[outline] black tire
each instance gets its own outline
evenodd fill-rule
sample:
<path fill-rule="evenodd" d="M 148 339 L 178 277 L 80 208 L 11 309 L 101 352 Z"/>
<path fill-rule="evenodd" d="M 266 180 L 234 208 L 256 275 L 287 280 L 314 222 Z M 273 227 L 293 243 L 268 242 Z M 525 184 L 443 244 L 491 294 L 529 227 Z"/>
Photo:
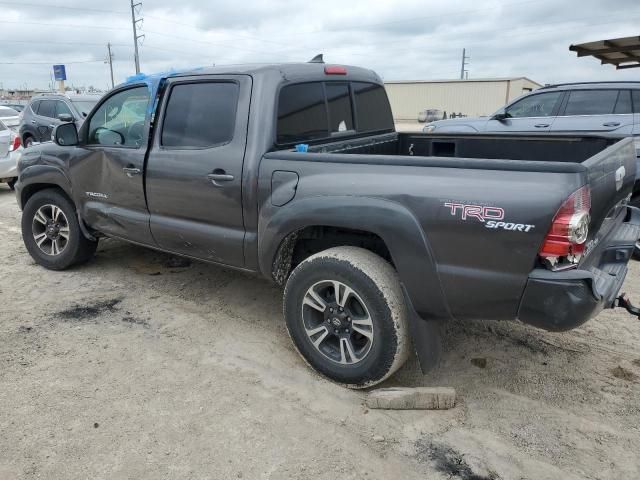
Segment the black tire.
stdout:
<path fill-rule="evenodd" d="M 284 313 L 289 333 L 299 353 L 312 368 L 329 379 L 350 388 L 367 388 L 383 381 L 395 372 L 406 360 L 410 351 L 407 320 L 407 311 L 398 275 L 392 266 L 378 255 L 364 249 L 355 247 L 335 247 L 316 254 L 305 260 L 295 268 L 287 282 L 284 294 Z M 325 302 L 323 312 L 308 304 L 314 293 Z M 323 328 L 328 329 L 326 334 L 321 330 L 317 337 L 308 333 Z M 348 311 L 354 317 L 338 318 L 335 315 L 347 315 Z M 362 318 L 369 318 L 370 325 L 364 326 Z M 339 313 L 337 308 L 342 303 L 345 312 Z M 336 295 L 335 282 L 339 282 L 337 288 L 340 293 Z M 319 347 L 314 345 L 322 335 Z M 336 313 L 328 313 L 331 305 Z M 367 331 L 366 336 L 355 331 Z M 354 292 L 347 294 L 346 286 Z M 336 296 L 341 297 L 336 303 Z"/>
<path fill-rule="evenodd" d="M 17 178 L 13 178 L 7 182 L 7 184 L 10 190 L 15 190 L 15 184 L 17 180 Z"/>
<path fill-rule="evenodd" d="M 39 265 L 52 270 L 64 270 L 75 264 L 86 261 L 92 257 L 96 250 L 98 242 L 88 240 L 83 234 L 79 226 L 75 208 L 71 201 L 57 189 L 46 189 L 37 192 L 28 200 L 24 208 L 22 218 L 22 235 L 25 246 L 32 257 Z M 44 211 L 48 211 L 52 206 L 59 208 L 63 215 L 58 215 L 58 219 L 65 228 L 66 240 L 59 234 L 59 253 L 53 253 L 53 247 L 47 248 L 49 243 L 53 244 L 52 240 L 46 239 L 41 249 L 35 238 L 37 233 L 39 238 L 48 231 L 49 225 L 43 226 L 41 215 L 36 220 L 36 213 Z M 44 231 L 36 231 L 37 227 Z M 44 251 L 49 250 L 49 254 Z"/>
<path fill-rule="evenodd" d="M 31 135 L 27 135 L 24 137 L 23 144 L 23 145 L 25 149 L 30 147 L 34 143 L 34 139 Z"/>

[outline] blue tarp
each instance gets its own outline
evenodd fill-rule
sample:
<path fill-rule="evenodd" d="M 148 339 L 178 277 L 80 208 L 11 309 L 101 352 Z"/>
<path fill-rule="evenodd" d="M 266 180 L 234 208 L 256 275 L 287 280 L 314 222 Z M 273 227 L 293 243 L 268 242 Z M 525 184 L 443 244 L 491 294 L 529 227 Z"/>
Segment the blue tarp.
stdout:
<path fill-rule="evenodd" d="M 182 75 L 186 73 L 194 72 L 201 69 L 202 67 L 198 68 L 194 68 L 186 70 L 173 70 L 151 74 L 147 74 L 141 73 L 128 77 L 120 86 L 131 84 L 145 83 L 149 89 L 151 101 L 148 108 L 148 114 L 153 113 L 157 105 L 157 94 L 159 89 L 167 78 Z"/>

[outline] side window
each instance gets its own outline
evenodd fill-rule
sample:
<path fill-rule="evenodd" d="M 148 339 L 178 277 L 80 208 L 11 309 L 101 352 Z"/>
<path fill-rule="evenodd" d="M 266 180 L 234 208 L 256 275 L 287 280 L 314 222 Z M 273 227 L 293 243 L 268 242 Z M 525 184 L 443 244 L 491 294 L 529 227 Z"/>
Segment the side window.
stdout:
<path fill-rule="evenodd" d="M 359 132 L 376 131 L 393 129 L 394 126 L 392 113 L 386 92 L 382 86 L 374 84 L 361 82 L 353 82 L 352 87 L 354 91 L 357 120 L 357 128 Z"/>
<path fill-rule="evenodd" d="M 149 89 L 144 86 L 121 91 L 108 98 L 94 113 L 89 121 L 87 144 L 112 145 L 134 147 L 139 147 L 143 140 L 147 107 L 149 100 Z"/>
<path fill-rule="evenodd" d="M 55 100 L 41 100 L 38 110 L 38 115 L 50 118 L 55 118 Z"/>
<path fill-rule="evenodd" d="M 618 96 L 618 90 L 575 90 L 570 92 L 569 99 L 564 114 L 565 116 L 584 115 L 605 115 L 612 114 L 614 110 Z"/>
<path fill-rule="evenodd" d="M 64 114 L 71 115 L 69 116 L 73 117 L 73 115 L 71 111 L 65 102 L 61 101 L 56 101 L 55 116 L 57 119 L 59 115 Z"/>
<path fill-rule="evenodd" d="M 542 117 L 547 117 L 552 115 L 556 104 L 561 96 L 561 92 L 550 92 L 548 93 L 535 94 L 524 98 L 507 108 L 506 111 L 507 115 L 511 118 Z"/>
<path fill-rule="evenodd" d="M 617 101 L 614 110 L 614 114 L 632 114 L 631 92 L 628 90 L 620 90 L 619 92 Z"/>
<path fill-rule="evenodd" d="M 178 84 L 172 88 L 165 113 L 161 137 L 161 144 L 166 147 L 183 148 L 201 148 L 214 146 L 230 142 L 234 135 L 236 119 L 236 114 L 239 92 L 239 87 L 236 83 L 228 82 L 208 82 L 204 83 Z"/>
<path fill-rule="evenodd" d="M 282 88 L 279 96 L 277 130 L 277 143 L 281 144 L 311 140 L 328 136 L 328 121 L 324 90 L 321 82 L 314 82 L 287 86 Z"/>
<path fill-rule="evenodd" d="M 349 130 L 354 130 L 351 100 L 348 83 L 339 83 L 327 82 L 325 85 L 329 111 L 330 133 L 341 132 Z"/>
<path fill-rule="evenodd" d="M 33 112 L 33 113 L 38 114 L 39 104 L 40 106 L 41 101 L 37 100 L 39 101 L 36 101 L 32 102 L 30 107 Z"/>
<path fill-rule="evenodd" d="M 635 114 L 636 113 L 640 113 L 640 90 L 632 90 L 633 104 Z"/>

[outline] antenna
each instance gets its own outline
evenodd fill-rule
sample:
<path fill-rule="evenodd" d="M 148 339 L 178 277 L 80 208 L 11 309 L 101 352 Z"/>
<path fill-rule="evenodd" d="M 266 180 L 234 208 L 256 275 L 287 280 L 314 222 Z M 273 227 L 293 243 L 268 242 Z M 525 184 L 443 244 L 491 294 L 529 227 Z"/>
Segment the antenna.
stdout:
<path fill-rule="evenodd" d="M 323 54 L 318 54 L 309 61 L 308 63 L 325 63 L 323 58 Z"/>

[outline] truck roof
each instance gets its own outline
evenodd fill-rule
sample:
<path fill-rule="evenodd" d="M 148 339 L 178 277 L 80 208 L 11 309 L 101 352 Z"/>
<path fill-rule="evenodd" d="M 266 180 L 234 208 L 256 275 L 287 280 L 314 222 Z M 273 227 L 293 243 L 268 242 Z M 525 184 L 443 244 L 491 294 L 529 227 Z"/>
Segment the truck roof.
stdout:
<path fill-rule="evenodd" d="M 360 67 L 345 65 L 329 64 L 318 62 L 309 62 L 305 63 L 244 64 L 203 67 L 181 70 L 174 70 L 147 75 L 142 73 L 130 77 L 123 83 L 119 87 L 131 84 L 145 83 L 150 87 L 152 96 L 154 97 L 161 82 L 167 78 L 206 75 L 224 75 L 243 74 L 252 76 L 277 77 L 279 83 L 284 79 L 292 81 L 301 80 L 314 80 L 318 81 L 331 79 L 338 80 L 356 80 L 382 84 L 381 78 L 372 70 Z M 332 74 L 325 71 L 325 67 L 341 67 L 346 70 L 346 74 Z"/>

